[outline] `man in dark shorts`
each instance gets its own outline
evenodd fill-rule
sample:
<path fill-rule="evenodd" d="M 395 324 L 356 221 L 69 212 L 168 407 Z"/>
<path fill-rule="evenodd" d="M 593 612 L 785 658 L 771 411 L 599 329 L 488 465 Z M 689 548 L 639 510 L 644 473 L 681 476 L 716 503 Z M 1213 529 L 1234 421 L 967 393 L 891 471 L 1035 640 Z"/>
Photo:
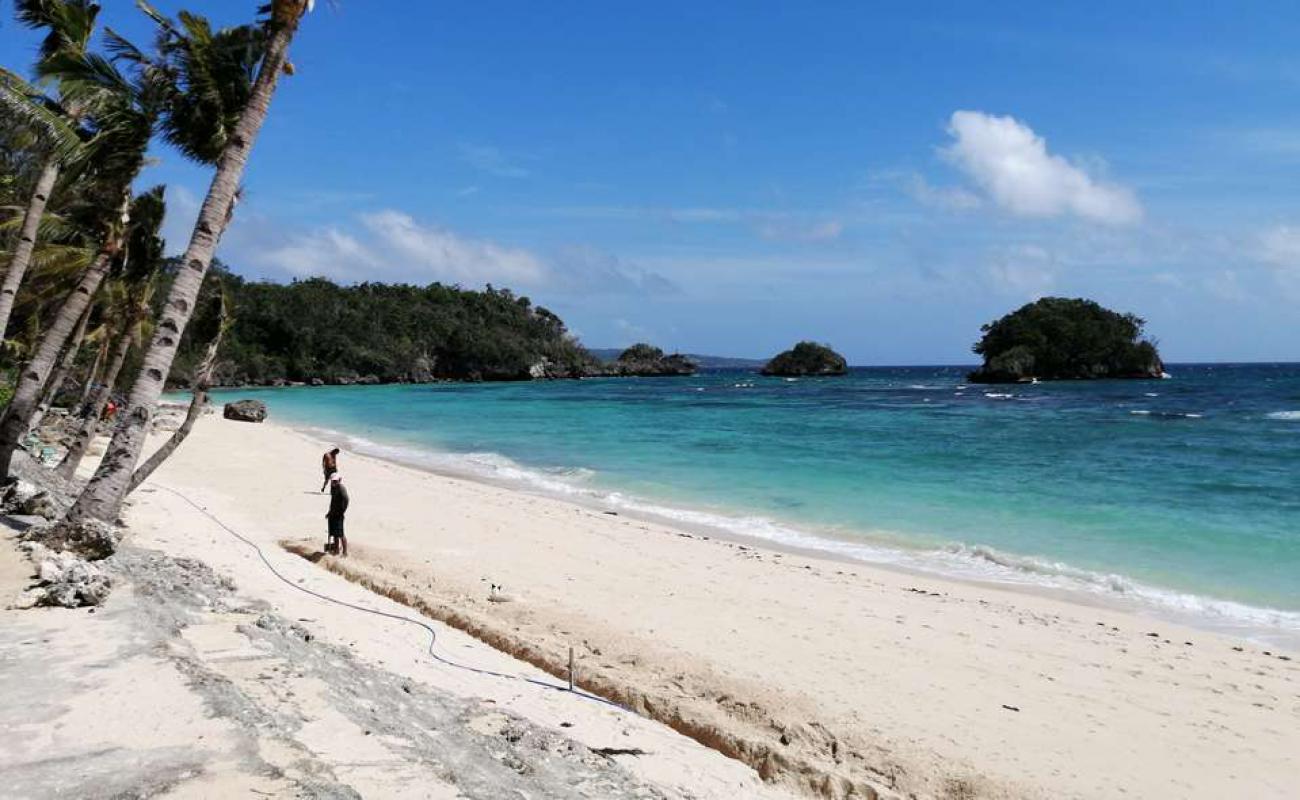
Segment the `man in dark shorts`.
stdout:
<path fill-rule="evenodd" d="M 324 454 L 322 458 L 322 468 L 324 475 L 324 480 L 320 492 L 324 493 L 330 481 L 331 476 L 337 473 L 337 457 L 340 451 L 337 447 Z"/>
<path fill-rule="evenodd" d="M 329 477 L 330 491 L 330 506 L 326 516 L 328 524 L 327 529 L 328 537 L 326 550 L 342 557 L 348 557 L 348 546 L 344 526 L 344 519 L 349 503 L 349 494 L 343 485 L 341 476 L 336 472 Z"/>

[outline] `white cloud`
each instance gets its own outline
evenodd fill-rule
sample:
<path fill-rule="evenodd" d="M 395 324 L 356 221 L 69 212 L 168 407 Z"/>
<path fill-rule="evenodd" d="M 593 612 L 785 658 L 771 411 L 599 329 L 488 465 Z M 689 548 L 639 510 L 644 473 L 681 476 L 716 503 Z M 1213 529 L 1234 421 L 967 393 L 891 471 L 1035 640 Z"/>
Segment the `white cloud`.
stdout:
<path fill-rule="evenodd" d="M 997 255 L 984 272 L 993 289 L 1007 295 L 1037 299 L 1046 295 L 1056 283 L 1058 272 L 1056 260 L 1051 253 L 1038 245 L 1019 245 L 1008 249 Z"/>
<path fill-rule="evenodd" d="M 1016 215 L 1035 217 L 1054 217 L 1070 214 L 1092 221 L 1109 224 L 1129 224 L 1141 220 L 1143 209 L 1132 190 L 1096 180 L 1083 169 L 1060 156 L 1048 152 L 1046 141 L 1023 123 L 1009 116 L 1000 117 L 976 111 L 956 111 L 951 117 L 948 130 L 954 141 L 942 151 L 943 156 L 967 175 L 998 206 Z"/>
<path fill-rule="evenodd" d="M 1259 259 L 1273 268 L 1275 277 L 1280 287 L 1289 297 L 1300 298 L 1300 226 L 1286 225 L 1278 225 L 1261 234 L 1256 249 L 1256 254 Z"/>
<path fill-rule="evenodd" d="M 441 227 L 419 224 L 409 215 L 392 209 L 362 215 L 361 219 L 366 229 L 396 257 L 398 263 L 422 267 L 439 280 L 468 283 L 487 282 L 501 282 L 510 285 L 539 285 L 544 282 L 546 268 L 538 258 L 526 250 L 501 246 L 489 241 L 467 238 Z"/>
<path fill-rule="evenodd" d="M 983 203 L 980 197 L 966 188 L 955 186 L 932 186 L 921 175 L 913 174 L 905 182 L 905 188 L 909 195 L 924 205 L 954 211 L 967 211 L 981 207 Z"/>
<path fill-rule="evenodd" d="M 324 276 L 342 282 L 365 281 L 438 282 L 476 287 L 489 283 L 523 290 L 548 289 L 559 292 L 646 295 L 675 294 L 681 289 L 660 274 L 624 262 L 617 257 L 591 247 L 566 247 L 548 258 L 523 248 L 503 245 L 493 241 L 469 237 L 440 226 L 422 223 L 402 211 L 388 209 L 359 215 L 355 222 L 347 222 L 280 236 L 280 243 L 268 245 L 264 239 L 255 246 L 238 246 L 240 262 L 257 265 L 265 271 L 296 277 Z"/>

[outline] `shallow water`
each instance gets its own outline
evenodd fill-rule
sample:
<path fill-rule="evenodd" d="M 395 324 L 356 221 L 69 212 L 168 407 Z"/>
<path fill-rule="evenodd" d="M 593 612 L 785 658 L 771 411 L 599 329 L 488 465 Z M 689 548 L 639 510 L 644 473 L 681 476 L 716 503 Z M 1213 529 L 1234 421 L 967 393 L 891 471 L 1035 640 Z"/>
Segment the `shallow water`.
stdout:
<path fill-rule="evenodd" d="M 1246 633 L 1300 633 L 1300 365 L 1201 365 L 1170 367 L 1170 380 L 1051 383 L 993 387 L 964 384 L 962 368 L 859 368 L 846 378 L 787 380 L 740 371 L 715 371 L 692 378 L 246 390 L 218 393 L 219 402 L 246 395 L 264 398 L 275 421 L 348 434 L 344 444 L 446 471 L 483 477 L 606 505 L 871 560 L 988 580 L 1044 586 L 1124 598 Z"/>

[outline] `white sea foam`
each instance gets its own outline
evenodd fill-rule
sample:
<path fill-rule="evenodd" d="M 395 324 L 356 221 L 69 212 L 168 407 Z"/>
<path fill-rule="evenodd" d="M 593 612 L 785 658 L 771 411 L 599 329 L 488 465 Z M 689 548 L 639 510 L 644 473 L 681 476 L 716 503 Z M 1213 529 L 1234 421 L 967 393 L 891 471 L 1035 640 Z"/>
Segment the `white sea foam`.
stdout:
<path fill-rule="evenodd" d="M 1266 415 L 1267 418 L 1275 420 L 1296 421 L 1300 421 L 1300 410 L 1289 410 L 1287 411 L 1279 411 L 1270 413 Z"/>
<path fill-rule="evenodd" d="M 962 579 L 1072 592 L 1135 605 L 1181 622 L 1267 639 L 1294 639 L 1300 636 L 1300 612 L 1264 608 L 1151 586 L 1117 574 L 1091 571 L 1047 559 L 1009 554 L 984 545 L 956 544 L 929 549 L 906 547 L 899 538 L 880 531 L 873 536 L 832 531 L 818 532 L 802 529 L 757 515 L 737 515 L 665 505 L 592 485 L 597 474 L 588 468 L 536 468 L 525 466 L 501 454 L 486 452 L 450 453 L 412 446 L 386 444 L 332 430 L 316 429 L 310 432 L 338 442 L 348 449 L 452 476 L 470 478 L 559 497 L 602 510 L 613 510 L 726 535 L 769 541 L 778 546 L 823 552 L 834 556 Z M 1291 415 L 1283 419 L 1300 419 L 1300 412 L 1278 412 Z"/>
<path fill-rule="evenodd" d="M 1015 397 L 1014 394 L 1007 393 L 985 392 L 983 396 L 993 399 L 1010 399 Z"/>

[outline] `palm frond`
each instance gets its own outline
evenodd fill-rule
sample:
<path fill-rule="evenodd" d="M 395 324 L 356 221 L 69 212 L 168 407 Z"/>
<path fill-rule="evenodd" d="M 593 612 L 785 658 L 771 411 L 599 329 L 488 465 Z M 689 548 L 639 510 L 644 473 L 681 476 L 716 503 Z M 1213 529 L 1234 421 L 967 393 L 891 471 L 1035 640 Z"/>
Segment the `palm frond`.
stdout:
<path fill-rule="evenodd" d="M 15 15 L 21 24 L 34 29 L 49 29 L 40 47 L 40 56 L 42 60 L 64 50 L 83 50 L 88 46 L 100 9 L 99 3 L 94 0 L 15 0 Z"/>
<path fill-rule="evenodd" d="M 28 127 L 37 134 L 49 153 L 61 161 L 72 159 L 83 144 L 75 126 L 58 105 L 12 73 L 5 71 L 0 76 L 0 105 L 12 119 Z"/>

